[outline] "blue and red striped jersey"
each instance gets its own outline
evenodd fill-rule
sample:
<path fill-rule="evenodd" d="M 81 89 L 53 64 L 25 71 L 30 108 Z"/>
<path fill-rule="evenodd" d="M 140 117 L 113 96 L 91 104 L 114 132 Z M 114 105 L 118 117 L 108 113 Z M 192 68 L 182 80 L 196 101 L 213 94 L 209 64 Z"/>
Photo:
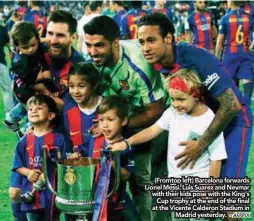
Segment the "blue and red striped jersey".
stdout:
<path fill-rule="evenodd" d="M 133 207 L 133 203 L 129 195 L 126 190 L 126 182 L 120 180 L 120 184 L 118 189 L 117 192 L 113 193 L 112 197 L 109 199 L 111 207 L 110 209 L 115 210 L 119 210 L 126 209 L 132 207 Z M 106 149 L 106 148 L 108 144 L 103 136 L 94 138 L 91 136 L 89 144 L 89 146 L 84 147 L 88 150 L 82 150 L 80 153 L 85 157 L 91 157 L 98 154 L 93 151 L 96 151 Z M 127 170 L 132 174 L 134 173 L 135 169 L 134 153 L 133 149 L 130 150 L 128 149 L 120 152 L 120 165 L 121 167 L 126 169 Z M 130 179 L 129 181 L 130 183 L 134 180 Z M 85 153 L 85 152 L 88 154 L 84 155 L 81 153 Z"/>
<path fill-rule="evenodd" d="M 30 10 L 32 11 L 27 12 L 24 17 L 23 20 L 33 23 L 35 27 L 38 31 L 40 37 L 45 35 L 47 24 L 47 17 L 42 14 L 39 10 Z"/>
<path fill-rule="evenodd" d="M 38 169 L 43 173 L 41 150 L 43 146 L 52 147 L 57 147 L 61 154 L 61 158 L 65 158 L 65 140 L 63 134 L 50 132 L 40 137 L 36 136 L 32 134 L 24 136 L 17 144 L 13 161 L 12 168 L 14 171 L 19 168 L 23 167 L 31 169 Z M 21 210 L 24 211 L 34 210 L 47 207 L 45 205 L 50 205 L 53 196 L 50 191 L 46 188 L 45 190 L 41 191 L 36 191 L 35 196 L 35 200 L 33 203 L 29 204 L 22 202 L 21 206 Z M 55 185 L 55 170 L 56 164 L 47 160 L 47 170 L 49 179 L 54 189 Z M 30 191 L 33 189 L 32 184 L 25 176 L 22 176 L 22 183 L 21 192 L 23 195 L 26 191 Z"/>
<path fill-rule="evenodd" d="M 137 37 L 137 24 L 139 19 L 147 14 L 148 13 L 144 10 L 140 9 L 135 9 L 131 10 L 124 15 L 121 20 L 120 31 L 121 36 L 129 36 L 129 39 L 136 39 Z"/>
<path fill-rule="evenodd" d="M 241 8 L 244 10 L 244 11 L 252 16 L 253 19 L 254 17 L 254 5 L 246 4 Z"/>
<path fill-rule="evenodd" d="M 92 126 L 93 125 L 93 121 L 96 117 L 96 111 L 89 113 L 85 113 L 81 111 L 76 103 L 71 97 L 70 95 L 66 96 L 65 95 L 64 102 L 63 120 L 64 128 L 64 132 L 67 137 L 71 142 L 72 147 L 75 146 L 81 146 L 79 145 L 89 146 L 90 138 L 92 135 L 89 134 L 89 130 Z M 72 152 L 72 148 L 68 148 L 68 152 Z"/>
<path fill-rule="evenodd" d="M 121 18 L 122 18 L 125 13 L 126 15 L 126 11 L 124 10 L 120 10 L 122 11 L 117 12 L 113 18 L 113 19 L 117 24 L 120 29 L 121 23 Z"/>
<path fill-rule="evenodd" d="M 241 9 L 237 9 L 235 10 L 231 10 L 229 13 L 222 17 L 221 22 L 219 29 L 219 33 L 224 35 L 224 53 L 244 53 L 248 52 L 249 49 L 248 49 L 250 41 L 250 34 L 253 30 L 253 22 L 251 16 L 245 12 Z"/>
<path fill-rule="evenodd" d="M 45 57 L 48 65 L 49 65 L 51 73 L 52 73 L 54 81 L 59 93 L 59 96 L 62 97 L 65 92 L 67 88 L 67 76 L 72 65 L 73 64 L 84 61 L 85 60 L 73 47 L 72 49 L 72 53 L 69 59 L 65 61 L 56 59 L 52 59 L 48 53 L 45 53 Z"/>
<path fill-rule="evenodd" d="M 189 16 L 185 24 L 185 31 L 188 31 L 192 32 L 193 38 L 193 44 L 194 44 L 207 49 L 208 50 L 212 50 L 214 47 L 212 36 L 212 28 L 215 24 L 214 19 L 211 13 L 207 11 L 203 12 L 205 13 L 200 13 L 194 12 Z"/>

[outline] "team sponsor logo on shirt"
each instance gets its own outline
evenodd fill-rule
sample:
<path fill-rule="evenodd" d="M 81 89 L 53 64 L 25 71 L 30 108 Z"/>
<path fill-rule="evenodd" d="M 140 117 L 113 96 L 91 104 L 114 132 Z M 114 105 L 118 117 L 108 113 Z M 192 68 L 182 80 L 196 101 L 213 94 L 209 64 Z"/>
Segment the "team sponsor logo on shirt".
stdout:
<path fill-rule="evenodd" d="M 198 29 L 203 31 L 208 30 L 210 30 L 211 27 L 210 24 L 204 24 L 202 25 L 198 25 L 197 27 Z"/>
<path fill-rule="evenodd" d="M 33 158 L 29 157 L 29 165 L 33 165 L 35 167 L 40 167 L 42 164 L 42 158 L 40 156 L 36 156 Z"/>
<path fill-rule="evenodd" d="M 127 80 L 119 80 L 119 85 L 122 90 L 128 91 L 130 88 L 129 84 Z"/>
<path fill-rule="evenodd" d="M 203 82 L 204 86 L 208 87 L 208 90 L 210 90 L 213 85 L 220 79 L 220 77 L 217 73 L 213 73 L 213 74 L 207 76 L 206 80 Z"/>

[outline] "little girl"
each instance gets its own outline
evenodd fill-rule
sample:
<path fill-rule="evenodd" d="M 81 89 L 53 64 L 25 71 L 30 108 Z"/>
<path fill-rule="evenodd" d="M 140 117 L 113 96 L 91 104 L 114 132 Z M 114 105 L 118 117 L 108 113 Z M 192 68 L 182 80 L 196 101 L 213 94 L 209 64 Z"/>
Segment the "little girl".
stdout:
<path fill-rule="evenodd" d="M 74 65 L 71 69 L 68 75 L 68 82 L 69 94 L 64 99 L 64 103 L 63 121 L 65 133 L 71 142 L 71 147 L 67 148 L 69 153 L 73 152 L 72 147 L 84 150 L 83 146 L 88 146 L 89 138 L 91 130 L 95 135 L 98 131 L 97 126 L 92 124 L 96 121 L 96 110 L 97 106 L 101 103 L 102 97 L 98 95 L 97 90 L 99 84 L 100 76 L 97 70 L 91 63 L 82 62 Z"/>
<path fill-rule="evenodd" d="M 57 127 L 59 122 L 58 110 L 56 104 L 52 98 L 45 95 L 35 95 L 29 99 L 27 103 L 28 119 L 34 128 L 32 133 L 24 136 L 18 143 L 16 147 L 12 168 L 13 180 L 17 180 L 15 177 L 20 173 L 22 181 L 21 187 L 21 195 L 28 191 L 32 191 L 33 187 L 32 184 L 43 178 L 43 173 L 41 153 L 42 147 L 46 148 L 51 158 L 47 160 L 47 171 L 51 184 L 55 187 L 55 162 L 57 157 L 60 157 L 56 154 L 59 150 L 61 154 L 61 158 L 65 158 L 65 140 L 63 135 L 58 133 L 53 132 L 53 128 Z M 57 212 L 54 206 L 54 198 L 50 191 L 46 187 L 43 190 L 34 192 L 34 201 L 30 203 L 21 201 L 21 210 L 26 212 L 27 219 L 30 221 L 59 220 L 59 212 Z M 13 191 L 20 191 L 19 189 L 13 187 Z"/>

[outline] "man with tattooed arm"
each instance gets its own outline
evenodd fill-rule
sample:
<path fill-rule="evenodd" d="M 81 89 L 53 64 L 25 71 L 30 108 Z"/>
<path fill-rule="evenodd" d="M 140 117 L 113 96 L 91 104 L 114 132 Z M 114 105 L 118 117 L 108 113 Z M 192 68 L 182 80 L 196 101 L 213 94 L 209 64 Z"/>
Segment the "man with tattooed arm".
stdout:
<path fill-rule="evenodd" d="M 215 116 L 208 129 L 195 140 L 182 141 L 179 145 L 186 147 L 184 151 L 175 157 L 178 162 L 178 167 L 184 168 L 188 166 L 193 167 L 198 158 L 203 152 L 213 141 L 223 130 L 228 158 L 222 165 L 221 177 L 229 177 L 233 178 L 244 177 L 246 174 L 246 169 L 252 133 L 252 120 L 251 111 L 249 107 L 245 102 L 241 93 L 233 82 L 225 68 L 219 62 L 216 57 L 206 50 L 193 45 L 189 45 L 185 43 L 180 43 L 176 44 L 174 40 L 174 25 L 162 14 L 155 13 L 155 14 L 145 16 L 141 18 L 138 27 L 138 39 L 145 57 L 149 63 L 160 69 L 161 73 L 166 76 L 172 74 L 182 68 L 189 68 L 194 70 L 198 73 L 200 78 L 204 85 L 205 95 L 204 99 L 206 103 L 215 113 Z"/>

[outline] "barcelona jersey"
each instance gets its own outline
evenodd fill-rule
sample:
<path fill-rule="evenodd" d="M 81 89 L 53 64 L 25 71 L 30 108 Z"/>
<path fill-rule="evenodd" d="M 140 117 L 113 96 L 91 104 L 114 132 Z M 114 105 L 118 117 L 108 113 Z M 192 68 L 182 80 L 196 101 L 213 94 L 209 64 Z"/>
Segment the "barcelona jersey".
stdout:
<path fill-rule="evenodd" d="M 225 40 L 224 41 L 224 54 L 246 53 L 248 50 L 250 38 L 250 33 L 252 32 L 253 28 L 253 24 L 251 16 L 243 11 L 242 9 L 235 9 L 237 10 L 232 10 L 221 19 L 221 25 L 220 23 L 219 33 L 224 35 Z"/>
<path fill-rule="evenodd" d="M 213 17 L 211 13 L 207 11 L 203 12 L 205 13 L 199 13 L 193 12 L 188 18 L 185 24 L 185 30 L 187 31 L 191 31 L 193 36 L 193 44 L 194 44 L 207 49 L 208 50 L 212 50 L 214 47 L 212 36 L 212 28 L 215 24 Z"/>
<path fill-rule="evenodd" d="M 121 19 L 126 12 L 125 10 L 122 10 L 117 13 L 116 14 L 113 18 L 113 19 L 117 24 L 120 29 L 121 21 Z"/>
<path fill-rule="evenodd" d="M 67 86 L 67 76 L 72 65 L 73 64 L 84 61 L 84 58 L 73 48 L 72 47 L 72 52 L 70 57 L 69 59 L 65 61 L 56 59 L 52 59 L 48 53 L 45 53 L 45 57 L 48 65 L 49 65 L 51 73 L 52 73 L 54 82 L 55 82 L 57 89 L 59 93 L 59 97 L 62 97 L 65 92 L 66 92 Z"/>
<path fill-rule="evenodd" d="M 38 31 L 40 37 L 45 35 L 47 23 L 47 19 L 46 16 L 42 15 L 40 11 L 38 10 L 33 10 L 28 12 L 27 12 L 24 17 L 23 20 L 33 23 L 35 27 Z"/>
<path fill-rule="evenodd" d="M 65 158 L 65 140 L 63 135 L 59 133 L 53 133 L 51 132 L 39 137 L 32 134 L 24 136 L 18 143 L 16 147 L 15 152 L 12 168 L 13 172 L 14 171 L 19 168 L 23 167 L 31 169 L 37 169 L 43 172 L 42 163 L 41 151 L 43 146 L 47 147 L 45 148 L 56 147 L 60 152 L 62 158 Z M 21 210 L 25 211 L 34 210 L 42 208 L 46 208 L 47 204 L 51 204 L 52 195 L 47 188 L 42 191 L 36 191 L 35 195 L 35 199 L 34 203 L 30 204 L 25 204 L 27 203 L 22 202 L 21 206 Z M 55 186 L 55 165 L 56 164 L 47 159 L 47 167 L 48 177 L 54 189 Z M 22 176 L 22 183 L 21 192 L 23 195 L 26 191 L 30 191 L 33 189 L 32 184 L 25 176 Z"/>
<path fill-rule="evenodd" d="M 141 16 L 142 17 L 144 16 L 148 13 L 144 10 L 138 9 L 134 9 L 132 10 L 131 10 L 122 17 L 121 22 L 120 30 L 121 36 L 129 36 L 129 39 L 136 39 L 137 37 L 137 24 Z"/>

